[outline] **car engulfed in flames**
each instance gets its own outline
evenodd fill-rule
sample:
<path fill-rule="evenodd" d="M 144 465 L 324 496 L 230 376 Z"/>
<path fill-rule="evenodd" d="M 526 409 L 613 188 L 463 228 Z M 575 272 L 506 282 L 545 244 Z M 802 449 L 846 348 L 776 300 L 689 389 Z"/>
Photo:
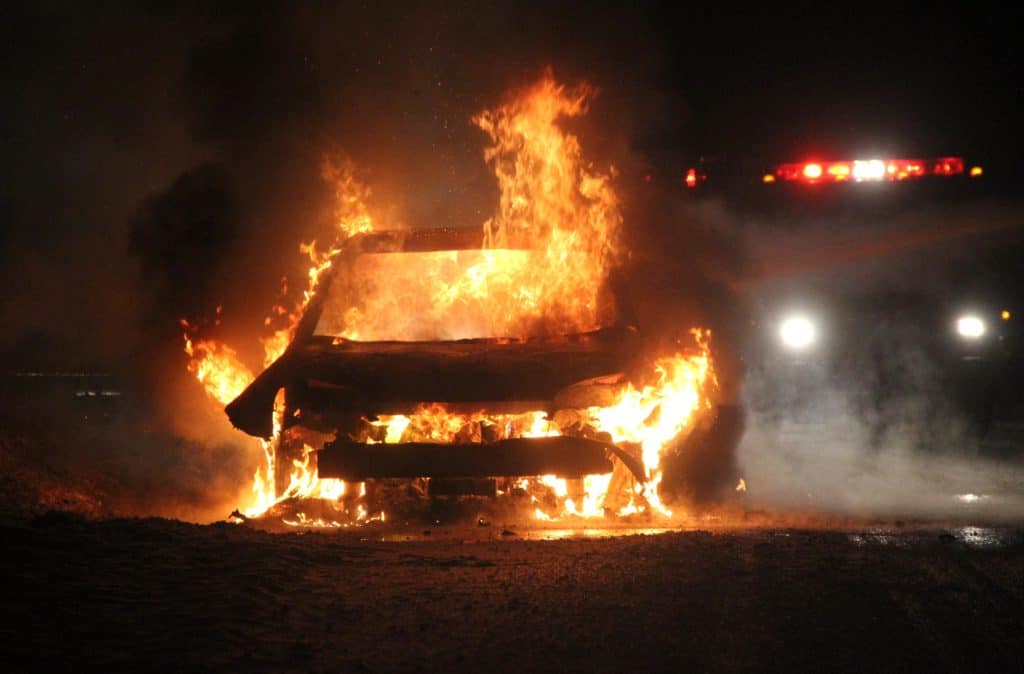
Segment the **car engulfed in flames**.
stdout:
<path fill-rule="evenodd" d="M 380 226 L 367 204 L 369 193 L 348 164 L 329 167 L 324 176 L 336 185 L 338 205 L 336 242 L 326 251 L 303 245 L 312 260 L 307 291 L 291 311 L 277 307 L 267 325 L 283 317 L 285 324 L 264 339 L 265 369 L 255 378 L 227 345 L 197 337 L 193 326 L 185 324 L 189 367 L 238 428 L 261 440 L 265 463 L 256 473 L 250 517 L 287 509 L 286 524 L 339 526 L 381 518 L 403 498 L 483 496 L 509 498 L 540 519 L 671 513 L 661 500 L 662 458 L 679 450 L 693 430 L 713 422 L 716 385 L 708 331 L 683 325 L 672 337 L 644 335 L 632 319 L 628 299 L 614 280 L 619 263 L 622 215 L 613 187 L 614 167 L 601 172 L 583 158 L 579 140 L 556 123 L 562 118 L 583 115 L 595 91 L 586 85 L 568 89 L 549 74 L 472 120 L 492 141 L 483 154 L 497 178 L 500 198 L 496 213 L 479 228 L 397 229 Z"/>
<path fill-rule="evenodd" d="M 473 241 L 463 229 L 359 234 L 349 239 L 297 327 L 291 346 L 226 408 L 234 425 L 254 436 L 272 438 L 275 400 L 280 426 L 275 473 L 284 477 L 290 464 L 309 460 L 310 448 L 322 443 L 315 457 L 319 477 L 354 483 L 383 479 L 424 481 L 425 492 L 434 495 L 482 495 L 535 491 L 532 481 L 553 489 L 558 502 L 553 513 L 540 507 L 541 516 L 619 514 L 654 509 L 665 512 L 657 493 L 660 453 L 707 404 L 705 392 L 711 372 L 705 335 L 696 332 L 691 350 L 655 363 L 649 382 L 637 388 L 631 382 L 645 380 L 637 327 L 618 323 L 589 331 L 561 335 L 487 336 L 495 330 L 487 296 L 463 298 L 448 310 L 460 319 L 447 323 L 424 299 L 440 280 L 447 287 L 480 265 L 500 264 L 504 270 L 533 263 L 531 250 L 458 248 Z M 345 338 L 352 321 L 358 319 L 365 341 Z M 378 321 L 386 305 L 390 314 L 404 319 L 391 323 Z M 446 339 L 423 339 L 440 333 Z"/>

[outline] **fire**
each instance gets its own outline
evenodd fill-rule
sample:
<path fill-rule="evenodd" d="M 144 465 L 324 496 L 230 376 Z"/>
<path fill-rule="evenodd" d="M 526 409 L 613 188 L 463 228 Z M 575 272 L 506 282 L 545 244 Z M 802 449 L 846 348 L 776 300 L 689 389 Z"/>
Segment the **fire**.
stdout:
<path fill-rule="evenodd" d="M 611 407 L 589 409 L 599 429 L 609 432 L 615 442 L 633 442 L 642 445 L 644 466 L 650 471 L 658 470 L 661 449 L 684 429 L 701 406 L 709 403 L 704 387 L 712 373 L 706 334 L 696 329 L 693 333 L 700 348 L 699 354 L 687 356 L 678 353 L 672 358 L 658 358 L 653 367 L 654 382 L 637 389 L 630 381 L 620 400 Z"/>
<path fill-rule="evenodd" d="M 293 460 L 294 469 L 290 476 L 288 485 L 277 501 L 294 498 L 315 498 L 336 501 L 344 497 L 349 490 L 349 486 L 342 480 L 318 478 L 315 467 L 311 466 L 311 459 L 315 451 L 310 445 L 303 445 L 302 458 Z M 356 491 L 362 491 L 361 482 Z"/>
<path fill-rule="evenodd" d="M 525 437 L 549 437 L 561 434 L 547 418 L 547 413 L 543 411 L 534 411 L 517 414 L 488 414 L 482 410 L 473 414 L 452 413 L 442 404 L 421 405 L 410 415 L 380 415 L 378 419 L 369 423 L 382 431 L 385 443 L 395 443 L 412 441 L 446 443 L 461 442 L 481 442 L 485 433 L 492 440 Z"/>
<path fill-rule="evenodd" d="M 252 372 L 239 360 L 236 352 L 225 344 L 212 340 L 203 340 L 193 341 L 188 332 L 193 329 L 186 321 L 181 322 L 186 331 L 184 335 L 184 350 L 189 357 L 188 370 L 193 373 L 211 397 L 222 405 L 228 403 L 240 394 L 254 379 Z"/>
<path fill-rule="evenodd" d="M 268 335 L 260 340 L 264 350 L 264 368 L 283 354 L 292 339 L 296 325 L 316 291 L 322 274 L 330 268 L 344 241 L 353 235 L 374 230 L 366 203 L 371 191 L 356 178 L 353 164 L 347 160 L 337 163 L 326 159 L 322 171 L 323 179 L 332 181 L 336 190 L 336 239 L 332 246 L 323 251 L 318 249 L 315 241 L 300 244 L 300 252 L 307 256 L 311 263 L 307 273 L 307 285 L 300 300 L 289 311 L 280 303 L 274 305 L 263 324 L 268 327 L 278 326 Z M 311 449 L 304 447 L 302 460 L 294 460 L 287 485 L 279 494 L 276 485 L 277 447 L 281 438 L 284 398 L 280 393 L 276 402 L 272 438 L 260 441 L 264 463 L 255 470 L 252 487 L 253 501 L 241 510 L 248 517 L 258 517 L 277 504 L 289 499 L 318 498 L 336 501 L 345 495 L 347 488 L 343 481 L 318 478 L 315 467 L 310 467 Z M 239 395 L 254 379 L 252 372 L 239 360 L 235 351 L 225 344 L 211 339 L 194 341 L 189 334 L 196 329 L 183 319 L 182 324 L 185 329 L 185 353 L 189 357 L 188 368 L 204 386 L 208 394 L 223 406 Z M 287 295 L 287 279 L 282 280 L 282 295 Z M 305 518 L 299 512 L 299 521 L 304 523 L 316 521 Z M 358 519 L 367 519 L 364 508 Z"/>
<path fill-rule="evenodd" d="M 280 493 L 276 493 L 274 468 L 276 464 L 276 447 L 282 435 L 280 414 L 275 414 L 274 433 L 271 439 L 261 441 L 265 462 L 264 466 L 257 469 L 253 484 L 254 503 L 243 512 L 248 517 L 258 517 L 280 503 L 293 500 L 314 499 L 332 503 L 331 511 L 335 517 L 328 521 L 321 517 L 311 517 L 302 512 L 296 513 L 294 520 L 282 519 L 285 524 L 297 526 L 344 526 L 350 522 L 368 521 L 367 510 L 359 500 L 365 497 L 365 483 L 349 484 L 340 479 L 319 478 L 313 460 L 315 449 L 307 444 L 303 445 L 300 458 L 293 459 L 287 485 Z M 276 409 L 279 413 L 283 405 L 283 396 L 279 394 Z M 379 513 L 370 519 L 383 520 L 383 513 Z"/>
<path fill-rule="evenodd" d="M 351 159 L 344 157 L 339 161 L 326 157 L 321 168 L 321 175 L 325 182 L 334 186 L 335 198 L 336 243 L 339 245 L 352 236 L 374 231 L 376 227 L 368 206 L 373 191 L 364 183 L 357 178 L 355 166 Z M 315 288 L 315 276 L 312 267 L 310 273 L 311 284 L 306 294 L 307 302 L 311 293 Z"/>
<path fill-rule="evenodd" d="M 616 404 L 605 408 L 590 408 L 589 412 L 597 428 L 610 434 L 616 443 L 634 443 L 640 446 L 648 481 L 644 488 L 644 495 L 653 508 L 668 515 L 658 496 L 657 487 L 661 480 L 660 462 L 663 452 L 691 423 L 696 413 L 711 405 L 707 389 L 718 385 L 711 364 L 708 333 L 695 329 L 692 333 L 699 349 L 696 354 L 686 355 L 678 352 L 674 357 L 656 359 L 650 378 L 652 382 L 637 389 L 631 381 Z"/>
<path fill-rule="evenodd" d="M 557 83 L 549 70 L 538 83 L 494 110 L 485 111 L 472 120 L 489 135 L 493 144 L 485 150 L 485 160 L 493 167 L 500 189 L 498 214 L 484 224 L 485 248 L 505 248 L 515 238 L 525 238 L 531 247 L 544 252 L 544 263 L 517 270 L 514 282 L 519 289 L 519 320 L 544 320 L 550 333 L 564 334 L 592 329 L 608 318 L 599 296 L 608 273 L 616 261 L 622 220 L 618 199 L 611 186 L 614 169 L 601 172 L 585 162 L 578 137 L 563 131 L 557 124 L 561 118 L 583 116 L 597 91 L 585 84 L 569 89 Z"/>
<path fill-rule="evenodd" d="M 353 281 L 362 293 L 359 301 L 330 312 L 328 334 L 338 340 L 428 340 L 574 334 L 610 325 L 615 315 L 605 281 L 621 258 L 620 237 L 623 220 L 614 186 L 615 168 L 598 168 L 584 158 L 579 139 L 559 126 L 564 119 L 585 115 L 596 91 L 587 84 L 566 88 L 548 70 L 537 82 L 471 119 L 489 140 L 482 156 L 495 175 L 500 195 L 495 214 L 483 223 L 480 250 L 430 253 L 399 269 L 358 268 L 359 261 L 376 258 L 371 264 L 386 264 L 387 255 L 358 257 Z M 425 403 L 408 415 L 386 415 L 364 420 L 373 431 L 364 442 L 478 442 L 508 438 L 554 436 L 569 432 L 611 441 L 643 462 L 644 477 L 638 481 L 617 458 L 612 473 L 569 479 L 547 476 L 515 481 L 503 489 L 528 496 L 539 519 L 644 512 L 669 513 L 658 498 L 662 457 L 695 423 L 716 383 L 709 350 L 709 333 L 694 330 L 696 348 L 653 360 L 649 369 L 623 385 L 614 405 L 575 411 L 574 424 L 563 425 L 545 409 L 518 414 L 454 413 L 442 405 Z M 321 174 L 335 189 L 336 227 L 331 244 L 303 243 L 299 249 L 310 261 L 301 298 L 289 306 L 287 280 L 282 281 L 282 296 L 263 323 L 269 332 L 262 340 L 265 367 L 286 352 L 302 314 L 351 238 L 378 229 L 369 207 L 371 190 L 358 179 L 352 161 L 325 161 Z M 371 516 L 365 505 L 366 485 L 318 478 L 313 448 L 307 443 L 289 468 L 287 483 L 276 479 L 277 447 L 294 429 L 285 430 L 283 391 L 275 406 L 273 438 L 261 441 L 265 464 L 255 471 L 252 503 L 244 510 L 247 516 L 261 515 L 286 500 L 320 499 L 337 505 L 329 515 L 298 513 L 284 522 L 304 526 L 335 526 L 384 518 L 382 513 Z M 194 329 L 185 323 L 188 367 L 218 404 L 230 403 L 254 378 L 231 347 L 210 339 L 193 340 Z"/>
<path fill-rule="evenodd" d="M 710 407 L 710 396 L 717 383 L 710 356 L 709 333 L 695 329 L 692 333 L 695 348 L 655 360 L 643 380 L 648 382 L 639 386 L 627 381 L 612 406 L 587 408 L 584 433 L 595 437 L 604 432 L 620 447 L 636 446 L 645 471 L 645 481 L 641 484 L 632 479 L 614 480 L 613 473 L 582 476 L 570 490 L 570 480 L 552 475 L 518 481 L 517 487 L 528 493 L 548 491 L 558 505 L 553 513 L 537 505 L 535 511 L 544 515 L 538 519 L 552 519 L 558 516 L 603 517 L 609 510 L 620 515 L 642 512 L 671 513 L 661 502 L 657 489 L 662 477 L 661 458 L 692 427 L 699 414 Z M 382 431 L 385 443 L 409 442 L 481 442 L 485 425 L 492 440 L 520 437 L 558 436 L 563 432 L 544 410 L 512 415 L 487 414 L 483 411 L 471 414 L 452 413 L 443 404 L 420 405 L 411 415 L 383 415 L 371 424 Z M 535 494 L 534 503 L 542 500 Z"/>
<path fill-rule="evenodd" d="M 444 257 L 455 257 L 456 253 L 435 253 L 431 265 L 409 270 L 399 279 L 391 268 L 386 283 L 372 283 L 372 268 L 357 278 L 365 293 L 359 305 L 340 313 L 343 317 L 333 336 L 351 340 L 416 340 L 568 334 L 595 329 L 611 320 L 613 308 L 604 294 L 606 276 L 617 260 L 622 216 L 612 184 L 614 169 L 598 170 L 584 159 L 578 138 L 562 130 L 559 121 L 585 114 L 596 90 L 586 85 L 567 89 L 548 72 L 539 81 L 494 109 L 486 110 L 472 120 L 491 140 L 483 156 L 494 172 L 501 193 L 496 213 L 483 224 L 482 251 L 456 270 Z M 430 322 L 402 323 L 412 301 L 417 303 L 416 313 L 436 319 Z M 348 232 L 366 231 L 370 221 L 356 217 Z M 424 298 L 430 298 L 426 309 L 417 306 Z M 529 248 L 535 255 L 509 248 Z"/>
<path fill-rule="evenodd" d="M 374 231 L 374 223 L 366 203 L 372 191 L 357 179 L 353 163 L 347 157 L 338 163 L 326 157 L 320 173 L 324 180 L 334 185 L 336 206 L 336 227 L 334 243 L 325 250 L 318 250 L 316 240 L 300 244 L 299 251 L 309 257 L 311 265 L 307 272 L 307 284 L 301 300 L 289 311 L 277 304 L 273 309 L 273 316 L 266 317 L 265 326 L 273 325 L 276 318 L 284 318 L 283 325 L 261 340 L 264 350 L 264 367 L 269 365 L 282 355 L 293 338 L 296 325 L 319 286 L 321 276 L 332 266 L 334 258 L 340 253 L 345 240 L 357 234 Z M 287 294 L 287 283 L 284 279 L 282 294 Z"/>

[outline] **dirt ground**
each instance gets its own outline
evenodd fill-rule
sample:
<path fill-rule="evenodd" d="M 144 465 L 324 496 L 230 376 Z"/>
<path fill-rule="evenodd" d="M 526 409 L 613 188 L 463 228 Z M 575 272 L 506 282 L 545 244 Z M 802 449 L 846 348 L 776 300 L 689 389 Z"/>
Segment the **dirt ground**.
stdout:
<path fill-rule="evenodd" d="M 3 659 L 6 671 L 55 670 L 428 672 L 437 671 L 908 671 L 1024 671 L 1024 529 L 1014 528 L 886 526 L 835 530 L 741 529 L 535 540 L 564 534 L 476 527 L 406 531 L 374 529 L 328 533 L 271 533 L 229 523 L 203 526 L 158 519 L 90 520 L 54 513 L 33 519 L 9 520 L 0 525 L 2 544 Z"/>

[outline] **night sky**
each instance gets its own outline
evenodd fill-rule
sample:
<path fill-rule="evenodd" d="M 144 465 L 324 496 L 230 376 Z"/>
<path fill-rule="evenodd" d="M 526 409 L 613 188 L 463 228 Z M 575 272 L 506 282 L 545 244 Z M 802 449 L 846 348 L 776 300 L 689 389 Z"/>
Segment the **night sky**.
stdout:
<path fill-rule="evenodd" d="M 1021 88 L 1014 21 L 982 9 L 898 10 L 885 6 L 835 10 L 820 6 L 709 9 L 702 3 L 656 3 L 638 8 L 465 2 L 296 6 L 286 3 L 252 6 L 161 3 L 130 5 L 28 4 L 3 10 L 4 150 L 1 245 L 4 329 L 0 355 L 18 368 L 35 358 L 53 366 L 114 368 L 154 349 L 178 350 L 177 318 L 208 316 L 217 303 L 225 305 L 225 332 L 253 333 L 284 276 L 302 273 L 296 245 L 328 231 L 331 195 L 318 176 L 324 152 L 344 151 L 365 169 L 381 201 L 395 204 L 394 220 L 409 225 L 476 225 L 485 218 L 495 190 L 481 158 L 483 138 L 467 119 L 549 65 L 567 83 L 587 79 L 603 91 L 588 120 L 587 153 L 599 160 L 615 160 L 628 172 L 686 165 L 696 154 L 788 160 L 811 154 L 909 153 L 1019 156 Z"/>

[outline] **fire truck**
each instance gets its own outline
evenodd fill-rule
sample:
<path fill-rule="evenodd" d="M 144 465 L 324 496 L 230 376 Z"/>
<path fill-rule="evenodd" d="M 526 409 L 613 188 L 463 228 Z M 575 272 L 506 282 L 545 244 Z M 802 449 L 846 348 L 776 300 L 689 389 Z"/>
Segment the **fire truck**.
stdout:
<path fill-rule="evenodd" d="M 915 400 L 920 444 L 934 443 L 934 434 L 952 418 L 960 420 L 972 442 L 997 443 L 993 431 L 998 422 L 1020 418 L 1022 411 L 1016 382 L 1022 374 L 1019 321 L 1024 223 L 1017 177 L 1010 168 L 966 156 L 943 155 L 926 157 L 809 158 L 778 163 L 703 157 L 676 175 L 686 200 L 720 203 L 734 217 L 750 261 L 741 282 L 748 303 L 750 326 L 742 348 L 749 401 L 792 414 L 802 410 L 813 417 L 816 397 L 826 388 L 846 390 L 856 409 L 875 426 L 874 439 L 878 441 L 888 425 Z"/>

